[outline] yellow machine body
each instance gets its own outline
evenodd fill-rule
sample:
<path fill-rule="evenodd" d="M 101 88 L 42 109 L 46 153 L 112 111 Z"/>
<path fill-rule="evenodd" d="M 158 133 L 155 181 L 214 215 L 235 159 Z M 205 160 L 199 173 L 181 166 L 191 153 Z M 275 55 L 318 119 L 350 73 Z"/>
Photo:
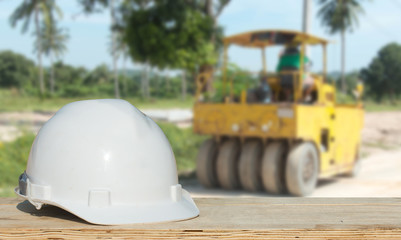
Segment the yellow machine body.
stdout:
<path fill-rule="evenodd" d="M 348 172 L 352 169 L 355 158 L 358 153 L 360 141 L 360 133 L 363 123 L 363 109 L 345 105 L 331 106 L 317 106 L 299 105 L 295 104 L 286 106 L 282 106 L 274 104 L 196 104 L 194 108 L 194 132 L 201 134 L 213 135 L 218 138 L 229 137 L 238 137 L 243 140 L 251 138 L 259 138 L 265 141 L 278 140 L 287 140 L 295 142 L 300 141 L 310 141 L 314 143 L 319 151 L 320 157 L 320 176 L 324 177 L 338 174 Z"/>

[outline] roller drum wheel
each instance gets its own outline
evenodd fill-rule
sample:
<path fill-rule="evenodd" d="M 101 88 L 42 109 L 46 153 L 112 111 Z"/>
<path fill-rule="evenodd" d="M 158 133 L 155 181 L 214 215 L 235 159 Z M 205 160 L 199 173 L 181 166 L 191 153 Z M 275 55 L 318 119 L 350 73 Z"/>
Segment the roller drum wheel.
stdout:
<path fill-rule="evenodd" d="M 261 158 L 263 147 L 261 141 L 257 140 L 252 140 L 245 143 L 242 149 L 239 160 L 239 177 L 242 188 L 249 191 L 258 191 L 263 189 L 262 184 L 260 168 L 261 166 Z"/>
<path fill-rule="evenodd" d="M 239 188 L 240 184 L 238 174 L 238 159 L 240 151 L 240 143 L 235 139 L 229 139 L 223 143 L 219 149 L 219 152 L 217 158 L 217 178 L 220 186 L 225 189 L 235 189 Z"/>
<path fill-rule="evenodd" d="M 200 183 L 204 186 L 208 188 L 218 187 L 218 182 L 216 174 L 216 160 L 218 152 L 218 146 L 217 142 L 212 139 L 208 139 L 203 142 L 199 150 L 197 157 L 197 164 L 196 171 L 197 177 Z"/>
<path fill-rule="evenodd" d="M 266 191 L 270 193 L 278 194 L 282 194 L 287 192 L 285 182 L 285 173 L 286 153 L 288 149 L 287 145 L 283 142 L 277 142 L 273 142 L 269 144 L 265 147 L 264 152 L 262 157 L 261 172 L 263 186 Z"/>
<path fill-rule="evenodd" d="M 314 190 L 316 186 L 318 178 L 318 171 L 319 167 L 318 162 L 318 153 L 314 144 L 310 142 L 305 142 L 298 144 L 292 148 L 287 158 L 286 167 L 286 185 L 290 194 L 297 196 L 306 196 L 311 194 Z"/>

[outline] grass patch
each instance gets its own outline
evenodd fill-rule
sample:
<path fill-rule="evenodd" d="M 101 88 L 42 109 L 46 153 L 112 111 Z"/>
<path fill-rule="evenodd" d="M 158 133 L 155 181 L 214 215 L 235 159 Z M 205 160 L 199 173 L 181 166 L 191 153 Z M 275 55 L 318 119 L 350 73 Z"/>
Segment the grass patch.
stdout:
<path fill-rule="evenodd" d="M 39 97 L 25 96 L 20 95 L 18 92 L 13 91 L 4 89 L 0 89 L 0 111 L 4 112 L 5 111 L 55 111 L 59 109 L 63 106 L 71 102 L 91 99 L 108 98 L 99 96 L 95 97 L 79 98 L 52 98 L 40 99 Z M 175 99 L 155 99 L 145 100 L 138 98 L 127 98 L 125 99 L 138 108 L 142 109 L 151 108 L 163 109 L 174 108 L 192 108 L 194 101 L 190 96 L 187 100 L 183 101 L 179 98 Z"/>
<path fill-rule="evenodd" d="M 22 96 L 16 91 L 5 89 L 0 89 L 0 112 L 11 111 L 55 111 L 67 104 L 76 101 L 91 99 L 108 98 L 99 96 L 95 97 L 77 98 L 51 98 L 41 99 L 37 97 L 29 96 Z M 139 98 L 124 98 L 138 108 L 143 109 L 155 108 L 156 109 L 183 108 L 192 108 L 194 103 L 194 97 L 188 97 L 187 100 L 183 101 L 179 98 L 173 99 L 154 99 L 146 100 Z M 385 101 L 379 104 L 367 99 L 364 103 L 366 111 L 370 112 L 391 111 L 401 111 L 401 100 L 393 104 Z M 338 94 L 338 103 L 355 103 L 355 100 L 350 97 Z"/>
<path fill-rule="evenodd" d="M 9 196 L 10 193 L 14 196 L 13 192 L 9 190 L 18 185 L 18 178 L 21 173 L 25 170 L 26 166 L 26 162 L 28 158 L 30 149 L 33 142 L 35 136 L 32 134 L 26 134 L 12 142 L 0 143 L 0 196 Z"/>
<path fill-rule="evenodd" d="M 394 150 L 399 148 L 399 146 L 395 145 L 386 144 L 382 142 L 367 142 L 363 144 L 363 145 L 367 147 L 376 148 L 384 150 Z"/>
<path fill-rule="evenodd" d="M 384 100 L 380 103 L 378 103 L 370 99 L 361 102 L 364 104 L 364 109 L 368 112 L 372 112 L 393 111 L 401 111 L 401 101 L 399 100 L 392 103 L 388 100 Z M 345 95 L 340 92 L 337 92 L 337 103 L 340 104 L 355 104 L 358 102 L 353 97 L 349 95 Z"/>
<path fill-rule="evenodd" d="M 161 128 L 169 140 L 174 152 L 177 164 L 178 171 L 185 170 L 191 170 L 195 169 L 196 165 L 196 157 L 199 148 L 201 144 L 207 137 L 194 134 L 192 128 L 181 129 L 176 126 L 172 124 L 166 123 L 157 123 Z"/>
<path fill-rule="evenodd" d="M 12 142 L 0 143 L 0 197 L 10 197 L 15 195 L 13 191 L 14 187 L 16 187 L 18 183 L 18 177 L 25 169 L 29 154 L 29 152 L 35 136 L 32 134 L 26 134 Z M 172 124 L 166 123 L 157 123 L 161 128 L 169 140 L 174 152 L 177 164 L 178 171 L 195 169 L 196 161 L 196 156 L 199 146 L 206 137 L 193 134 L 192 128 L 182 129 Z"/>
<path fill-rule="evenodd" d="M 399 101 L 393 104 L 388 102 L 383 102 L 379 104 L 379 103 L 374 102 L 370 101 L 367 101 L 364 103 L 365 109 L 368 112 L 374 112 L 393 111 L 401 111 L 401 101 Z"/>
<path fill-rule="evenodd" d="M 367 158 L 370 154 L 368 152 L 362 151 L 361 154 L 361 158 L 363 159 Z"/>
<path fill-rule="evenodd" d="M 18 196 L 14 193 L 14 188 L 18 185 L 16 185 L 12 187 L 8 187 L 0 188 L 0 197 L 14 197 Z"/>

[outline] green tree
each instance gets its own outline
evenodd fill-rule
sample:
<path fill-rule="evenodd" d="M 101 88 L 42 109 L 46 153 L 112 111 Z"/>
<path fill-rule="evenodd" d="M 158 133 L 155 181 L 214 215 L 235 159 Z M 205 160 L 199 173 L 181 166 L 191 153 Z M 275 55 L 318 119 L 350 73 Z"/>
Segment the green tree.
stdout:
<path fill-rule="evenodd" d="M 341 43 L 342 47 L 341 54 L 341 88 L 343 93 L 347 92 L 346 91 L 345 72 L 345 67 L 346 61 L 345 57 L 346 49 L 346 44 L 345 35 L 347 31 L 352 31 L 358 23 L 358 14 L 363 13 L 363 9 L 361 5 L 362 0 L 317 0 L 321 6 L 318 12 L 318 17 L 320 17 L 322 25 L 332 34 L 341 33 Z"/>
<path fill-rule="evenodd" d="M 92 86 L 94 85 L 108 83 L 113 77 L 107 65 L 105 64 L 101 64 L 91 71 L 85 78 L 83 84 L 87 86 Z"/>
<path fill-rule="evenodd" d="M 7 88 L 11 87 L 15 87 L 21 89 L 23 86 L 32 84 L 33 80 L 32 76 L 35 72 L 35 65 L 33 61 L 20 54 L 15 53 L 11 51 L 0 51 L 0 87 Z"/>
<path fill-rule="evenodd" d="M 22 32 L 24 33 L 28 30 L 30 22 L 32 21 L 32 18 L 34 18 L 35 24 L 35 36 L 38 42 L 41 36 L 40 31 L 41 24 L 52 25 L 55 18 L 53 17 L 54 11 L 61 15 L 61 11 L 56 4 L 56 0 L 24 0 L 13 12 L 10 17 L 10 23 L 12 27 L 16 26 L 18 22 L 23 21 Z M 41 49 L 39 44 L 39 49 L 36 49 L 37 54 L 37 58 L 39 69 L 39 85 L 40 93 L 43 97 L 45 90 L 45 86 L 43 78 L 42 55 L 43 50 Z"/>
<path fill-rule="evenodd" d="M 134 1 L 135 3 L 124 5 L 123 19 L 122 26 L 125 30 L 125 39 L 129 47 L 131 57 L 137 61 L 143 63 L 147 63 L 160 69 L 168 68 L 171 69 L 183 69 L 183 74 L 182 81 L 183 97 L 186 91 L 185 73 L 188 72 L 192 73 L 202 66 L 215 64 L 217 60 L 218 51 L 216 36 L 221 36 L 216 26 L 216 19 L 228 1 L 218 1 L 222 5 L 217 8 L 216 14 L 211 12 L 214 6 L 212 1 L 199 1 L 183 0 L 169 1 L 155 0 L 153 1 Z"/>
<path fill-rule="evenodd" d="M 377 101 L 381 101 L 386 95 L 390 98 L 391 102 L 395 103 L 395 97 L 400 96 L 401 92 L 401 45 L 397 43 L 390 43 L 382 48 L 378 53 L 378 54 L 372 61 L 369 66 L 361 71 L 361 76 L 367 86 L 368 95 L 369 94 L 375 97 Z"/>
<path fill-rule="evenodd" d="M 83 84 L 84 80 L 87 76 L 88 72 L 85 68 L 81 67 L 77 67 L 63 63 L 62 61 L 58 61 L 54 63 L 53 67 L 54 71 L 54 75 L 57 80 L 58 84 L 58 88 L 56 89 L 60 90 L 64 87 L 68 85 L 73 85 L 78 86 Z"/>
<path fill-rule="evenodd" d="M 353 93 L 353 91 L 356 87 L 360 78 L 360 71 L 358 70 L 353 70 L 355 71 L 348 72 L 345 76 L 345 81 L 347 88 L 347 94 L 352 95 Z M 335 84 L 337 89 L 341 89 L 341 81 L 339 81 L 338 77 L 337 77 L 332 80 L 336 83 Z M 335 80 L 336 78 L 337 80 L 337 81 Z"/>
<path fill-rule="evenodd" d="M 37 45 L 35 49 L 41 49 L 46 56 L 49 56 L 50 60 L 50 92 L 53 96 L 55 89 L 54 67 L 53 65 L 54 61 L 54 57 L 58 60 L 67 50 L 66 43 L 69 37 L 65 30 L 57 27 L 55 22 L 52 24 L 43 24 L 40 32 L 41 36 L 36 42 L 36 46 Z"/>

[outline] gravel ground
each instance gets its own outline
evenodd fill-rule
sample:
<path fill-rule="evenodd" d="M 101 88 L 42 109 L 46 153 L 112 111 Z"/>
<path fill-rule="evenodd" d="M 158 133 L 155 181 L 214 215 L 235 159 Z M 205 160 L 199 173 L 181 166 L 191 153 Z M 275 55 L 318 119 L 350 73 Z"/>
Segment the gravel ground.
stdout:
<path fill-rule="evenodd" d="M 362 137 L 363 147 L 362 151 L 369 154 L 401 148 L 401 111 L 397 112 L 381 112 L 365 113 L 365 122 L 364 127 L 362 133 Z"/>

